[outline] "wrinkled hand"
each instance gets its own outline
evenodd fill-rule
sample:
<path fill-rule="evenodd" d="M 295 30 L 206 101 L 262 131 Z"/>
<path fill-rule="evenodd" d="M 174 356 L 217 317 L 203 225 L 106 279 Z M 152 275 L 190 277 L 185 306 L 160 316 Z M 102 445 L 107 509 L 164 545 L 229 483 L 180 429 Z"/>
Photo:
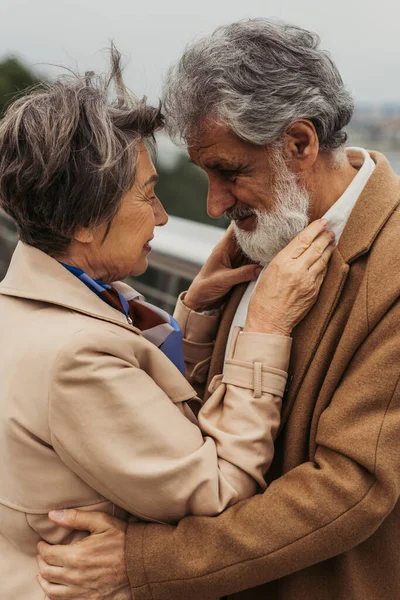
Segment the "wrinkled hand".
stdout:
<path fill-rule="evenodd" d="M 232 226 L 230 226 L 227 231 L 224 237 L 215 248 L 197 276 L 193 281 L 184 299 L 184 304 L 189 308 L 196 311 L 201 311 L 218 307 L 223 303 L 223 299 L 232 287 L 240 283 L 257 279 L 262 269 L 259 265 L 251 264 L 237 265 L 244 262 L 246 259 L 238 246 L 234 235 Z"/>
<path fill-rule="evenodd" d="M 334 249 L 334 234 L 326 230 L 327 223 L 323 218 L 312 223 L 286 246 L 272 261 L 261 277 L 251 299 L 244 331 L 275 333 L 283 335 L 290 335 L 292 330 L 306 315 L 317 299 L 327 268 L 328 263 Z"/>
<path fill-rule="evenodd" d="M 49 518 L 60 526 L 77 530 L 88 531 L 92 534 L 80 541 L 69 545 L 50 545 L 42 541 L 38 545 L 39 556 L 37 558 L 40 574 L 37 578 L 40 585 L 50 600 L 131 600 L 131 593 L 126 570 L 124 552 L 127 523 L 104 513 L 96 512 L 84 512 L 72 509 L 63 511 L 61 519 L 56 517 L 54 513 L 50 513 Z"/>

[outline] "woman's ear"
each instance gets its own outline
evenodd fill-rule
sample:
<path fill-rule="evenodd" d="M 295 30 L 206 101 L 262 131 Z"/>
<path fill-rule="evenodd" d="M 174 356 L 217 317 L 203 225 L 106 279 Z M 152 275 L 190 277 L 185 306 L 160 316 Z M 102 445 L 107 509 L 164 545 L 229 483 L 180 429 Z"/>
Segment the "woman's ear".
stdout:
<path fill-rule="evenodd" d="M 319 150 L 319 140 L 314 126 L 312 122 L 306 119 L 302 119 L 294 122 L 289 126 L 284 133 L 284 152 L 286 160 L 291 169 L 295 173 L 299 173 L 303 171 L 311 170 L 317 158 Z"/>

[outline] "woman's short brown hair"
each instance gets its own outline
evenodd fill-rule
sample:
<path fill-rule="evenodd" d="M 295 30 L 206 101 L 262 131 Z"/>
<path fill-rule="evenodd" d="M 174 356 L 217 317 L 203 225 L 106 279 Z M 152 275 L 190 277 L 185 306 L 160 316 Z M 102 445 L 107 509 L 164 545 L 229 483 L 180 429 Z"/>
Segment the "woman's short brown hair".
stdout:
<path fill-rule="evenodd" d="M 15 101 L 8 109 L 0 125 L 0 205 L 16 224 L 21 240 L 54 256 L 63 254 L 69 245 L 76 230 L 83 227 L 91 227 L 110 222 L 116 213 L 123 195 L 134 184 L 138 146 L 141 140 L 153 141 L 155 132 L 163 127 L 163 117 L 160 109 L 148 106 L 145 98 L 139 100 L 127 91 L 122 79 L 120 53 L 112 46 L 110 73 L 101 77 L 90 71 L 83 76 L 73 75 L 62 76 L 53 84 L 46 84 Z M 114 91 L 114 99 L 109 98 Z"/>

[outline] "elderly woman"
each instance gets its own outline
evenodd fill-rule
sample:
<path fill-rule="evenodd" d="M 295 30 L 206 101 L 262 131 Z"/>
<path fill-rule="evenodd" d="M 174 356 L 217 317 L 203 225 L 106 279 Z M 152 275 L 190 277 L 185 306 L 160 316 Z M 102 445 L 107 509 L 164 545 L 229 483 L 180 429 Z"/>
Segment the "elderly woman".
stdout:
<path fill-rule="evenodd" d="M 68 543 L 81 536 L 50 523 L 46 514 L 51 510 L 72 507 L 103 511 L 122 517 L 174 523 L 187 514 L 212 515 L 266 487 L 263 475 L 271 463 L 289 357 L 291 328 L 304 316 L 316 298 L 333 240 L 322 220 L 309 226 L 309 234 L 325 250 L 322 259 L 311 247 L 300 255 L 300 241 L 293 241 L 264 273 L 243 331 L 238 328 L 229 349 L 227 374 L 213 382 L 214 392 L 196 418 L 186 402 L 198 399 L 193 385 L 205 380 L 219 315 L 195 310 L 215 309 L 234 284 L 257 277 L 256 265 L 230 268 L 236 250 L 230 231 L 179 304 L 174 318 L 146 302 L 133 289 L 117 280 L 145 272 L 154 227 L 164 225 L 168 218 L 154 191 L 157 175 L 147 147 L 164 121 L 159 111 L 131 98 L 123 86 L 118 56 L 114 53 L 112 75 L 105 79 L 94 76 L 64 78 L 13 103 L 0 126 L 0 204 L 17 224 L 20 240 L 0 290 L 0 328 L 3 336 L 0 354 L 0 510 L 1 598 L 24 600 L 44 599 L 36 580 L 36 542 Z M 274 323 L 273 310 L 277 297 L 287 316 Z M 113 82 L 117 92 L 115 101 L 108 100 Z"/>

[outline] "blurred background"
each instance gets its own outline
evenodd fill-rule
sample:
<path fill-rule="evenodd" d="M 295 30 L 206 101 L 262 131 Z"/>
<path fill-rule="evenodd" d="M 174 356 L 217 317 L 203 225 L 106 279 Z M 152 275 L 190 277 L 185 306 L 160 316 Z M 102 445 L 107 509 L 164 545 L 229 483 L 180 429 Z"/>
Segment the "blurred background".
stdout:
<path fill-rule="evenodd" d="M 336 0 L 330 3 L 319 0 L 221 0 L 203 0 L 199 4 L 185 0 L 152 0 L 151 4 L 132 0 L 67 0 L 0 0 L 0 115 L 15 96 L 42 79 L 53 80 L 66 66 L 76 71 L 103 70 L 107 64 L 107 49 L 112 39 L 124 56 L 126 83 L 137 96 L 145 95 L 156 104 L 161 94 L 163 78 L 170 64 L 178 59 L 188 41 L 211 32 L 219 25 L 244 18 L 263 17 L 283 19 L 315 31 L 321 36 L 323 46 L 330 51 L 356 101 L 356 112 L 348 131 L 350 144 L 384 152 L 400 175 L 400 43 L 400 5 L 394 0 L 381 0 L 378 4 L 369 0 Z M 148 272 L 133 282 L 134 287 L 164 308 L 171 310 L 178 292 L 186 288 L 213 247 L 221 237 L 227 224 L 225 220 L 213 221 L 206 214 L 207 182 L 201 171 L 191 163 L 183 150 L 177 148 L 164 136 L 159 136 L 157 166 L 160 175 L 157 193 L 172 218 L 167 226 L 156 232 Z M 0 211 L 0 280 L 4 275 L 17 238 L 13 224 Z"/>

